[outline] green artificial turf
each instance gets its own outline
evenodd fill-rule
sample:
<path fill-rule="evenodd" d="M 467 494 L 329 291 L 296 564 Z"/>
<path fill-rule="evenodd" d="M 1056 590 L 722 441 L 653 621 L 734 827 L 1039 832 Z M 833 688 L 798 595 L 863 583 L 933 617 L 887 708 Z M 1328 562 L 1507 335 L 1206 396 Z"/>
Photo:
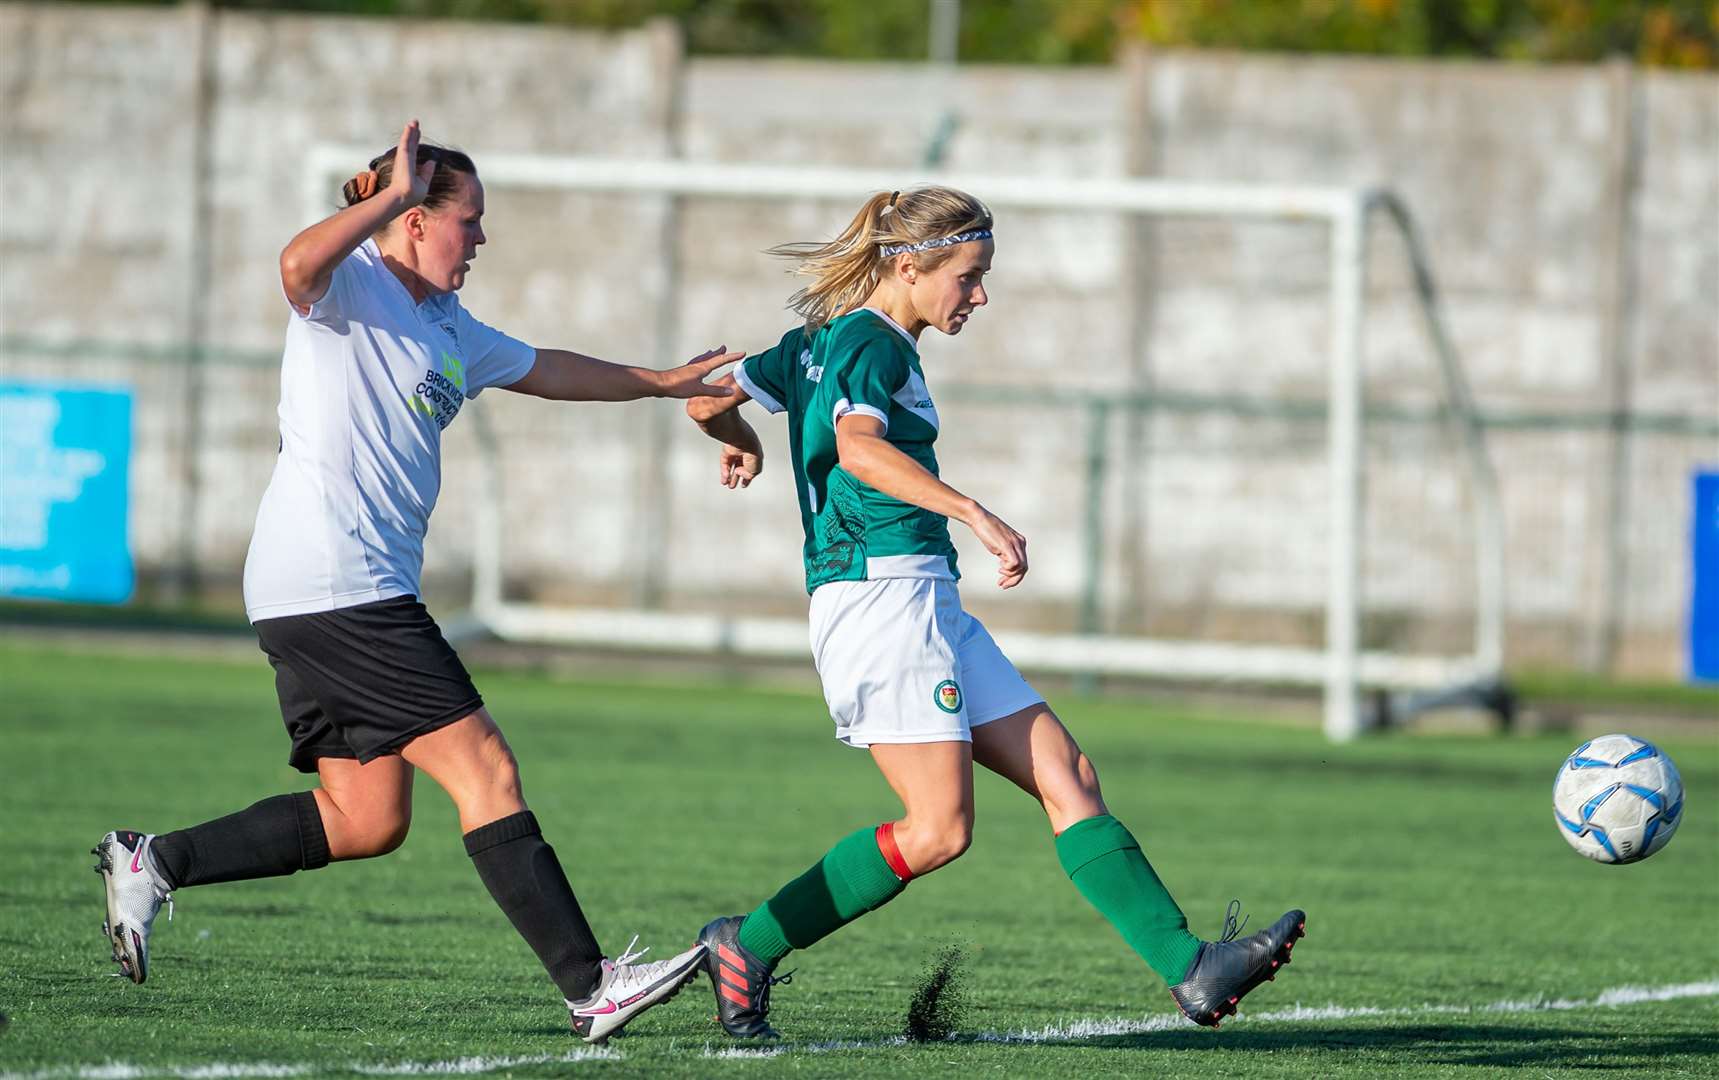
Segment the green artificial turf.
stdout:
<path fill-rule="evenodd" d="M 1683 824 L 1667 849 L 1640 865 L 1607 868 L 1578 857 L 1559 838 L 1550 814 L 1550 782 L 1569 738 L 1399 737 L 1333 747 L 1314 734 L 1189 708 L 1113 701 L 1063 703 L 1062 713 L 1098 767 L 1112 811 L 1133 829 L 1201 935 L 1215 935 L 1229 898 L 1241 898 L 1258 928 L 1292 905 L 1309 911 L 1293 965 L 1217 1033 L 1178 1022 L 1166 990 L 1063 878 L 1039 810 L 1011 787 L 982 775 L 972 851 L 881 910 L 787 961 L 795 980 L 773 993 L 782 1045 L 738 1053 L 713 1022 L 709 987 L 701 978 L 593 1057 L 569 1033 L 558 995 L 477 882 L 444 794 L 420 777 L 412 835 L 393 856 L 280 879 L 181 890 L 174 922 L 158 921 L 148 985 L 110 978 L 99 882 L 86 852 L 108 828 L 168 831 L 307 784 L 289 768 L 268 665 L 58 651 L 0 641 L 0 1074 L 87 1078 L 462 1074 L 537 1076 L 1495 1076 L 1698 1076 L 1719 1073 L 1719 739 L 1666 742 L 1689 790 Z M 746 911 L 852 829 L 896 815 L 898 806 L 865 754 L 839 746 L 817 697 L 707 685 L 597 683 L 478 671 L 479 684 L 521 761 L 527 797 L 611 954 L 636 932 L 657 956 L 679 950 L 711 916 Z M 916 989 L 951 946 L 961 951 L 949 1040 L 902 1043 Z M 1620 987 L 1659 989 L 1660 1001 L 1601 995 Z"/>

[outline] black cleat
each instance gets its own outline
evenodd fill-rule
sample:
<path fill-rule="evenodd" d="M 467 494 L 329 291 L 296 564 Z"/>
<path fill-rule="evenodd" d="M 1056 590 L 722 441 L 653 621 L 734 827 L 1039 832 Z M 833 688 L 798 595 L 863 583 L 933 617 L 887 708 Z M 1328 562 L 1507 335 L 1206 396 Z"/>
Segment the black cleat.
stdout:
<path fill-rule="evenodd" d="M 738 934 L 745 916 L 731 916 L 713 920 L 700 931 L 697 940 L 707 948 L 704 964 L 713 986 L 718 1012 L 717 1019 L 731 1037 L 747 1039 L 776 1039 L 779 1035 L 767 1022 L 771 986 L 791 982 L 792 972 L 777 978 L 771 974 L 772 969 L 738 942 Z"/>
<path fill-rule="evenodd" d="M 1232 901 L 1219 942 L 1203 942 L 1182 981 L 1169 990 L 1183 1014 L 1198 1025 L 1216 1027 L 1225 1016 L 1235 1015 L 1240 1000 L 1261 983 L 1275 978 L 1278 968 L 1289 963 L 1293 943 L 1305 934 L 1305 913 L 1299 909 L 1289 911 L 1267 929 L 1240 940 L 1234 940 L 1239 930 L 1235 918 L 1240 903 Z"/>

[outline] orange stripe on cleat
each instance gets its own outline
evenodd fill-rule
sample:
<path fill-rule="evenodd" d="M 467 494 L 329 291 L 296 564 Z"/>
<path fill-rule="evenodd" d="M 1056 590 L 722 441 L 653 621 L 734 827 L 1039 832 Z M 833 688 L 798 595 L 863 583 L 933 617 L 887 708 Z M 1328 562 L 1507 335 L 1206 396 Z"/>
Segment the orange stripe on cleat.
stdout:
<path fill-rule="evenodd" d="M 744 975 L 747 965 L 740 955 L 725 944 L 718 943 L 718 954 L 720 959 Z"/>
<path fill-rule="evenodd" d="M 747 1008 L 751 1008 L 752 1002 L 745 994 L 724 983 L 718 987 L 720 995 L 735 1005 Z"/>

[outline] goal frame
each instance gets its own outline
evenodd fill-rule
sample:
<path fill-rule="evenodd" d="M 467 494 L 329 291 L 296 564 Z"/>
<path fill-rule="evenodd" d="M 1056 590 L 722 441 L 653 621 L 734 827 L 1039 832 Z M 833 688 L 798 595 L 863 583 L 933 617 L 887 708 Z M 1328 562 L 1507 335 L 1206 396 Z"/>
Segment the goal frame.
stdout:
<path fill-rule="evenodd" d="M 1402 199 L 1381 187 L 1235 184 L 1136 178 L 1085 179 L 936 172 L 936 182 L 978 192 L 994 207 L 1139 216 L 1323 223 L 1328 227 L 1330 336 L 1327 348 L 1327 459 L 1329 536 L 1323 646 L 1307 648 L 1080 633 L 996 632 L 1000 645 L 1023 668 L 1050 672 L 1310 685 L 1323 687 L 1323 730 L 1332 740 L 1347 741 L 1363 731 L 1363 689 L 1399 690 L 1461 698 L 1465 688 L 1499 685 L 1502 676 L 1504 544 L 1497 480 L 1459 355 L 1450 337 L 1419 228 Z M 1472 648 L 1461 656 L 1419 655 L 1360 649 L 1364 397 L 1362 383 L 1369 227 L 1377 218 L 1396 230 L 1404 245 L 1424 333 L 1439 364 L 1443 406 L 1458 444 L 1472 502 L 1475 603 Z M 501 473 L 495 439 L 477 413 L 488 483 L 483 484 L 474 546 L 472 607 L 456 624 L 507 639 L 668 652 L 714 653 L 773 658 L 809 656 L 804 620 L 615 608 L 561 607 L 506 601 L 502 589 Z M 485 154 L 485 185 L 687 198 L 846 200 L 900 185 L 895 171 L 578 156 Z M 326 215 L 328 184 L 370 153 L 362 147 L 320 144 L 309 153 L 304 171 L 307 221 Z M 679 301 L 672 286 L 659 301 L 666 309 Z"/>

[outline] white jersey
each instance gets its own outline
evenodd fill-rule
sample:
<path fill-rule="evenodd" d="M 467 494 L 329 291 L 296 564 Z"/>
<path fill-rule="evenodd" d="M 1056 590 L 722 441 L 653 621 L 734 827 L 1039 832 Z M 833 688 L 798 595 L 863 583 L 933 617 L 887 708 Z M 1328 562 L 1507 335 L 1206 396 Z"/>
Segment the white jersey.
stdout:
<path fill-rule="evenodd" d="M 418 303 L 385 265 L 374 240 L 368 240 L 337 266 L 327 293 L 303 316 L 293 309 L 282 361 L 279 458 L 260 506 L 244 570 L 244 598 L 250 621 L 325 611 L 418 593 L 427 522 L 440 490 L 440 434 L 467 401 L 489 386 L 510 384 L 530 373 L 535 349 L 474 319 L 451 292 Z"/>

